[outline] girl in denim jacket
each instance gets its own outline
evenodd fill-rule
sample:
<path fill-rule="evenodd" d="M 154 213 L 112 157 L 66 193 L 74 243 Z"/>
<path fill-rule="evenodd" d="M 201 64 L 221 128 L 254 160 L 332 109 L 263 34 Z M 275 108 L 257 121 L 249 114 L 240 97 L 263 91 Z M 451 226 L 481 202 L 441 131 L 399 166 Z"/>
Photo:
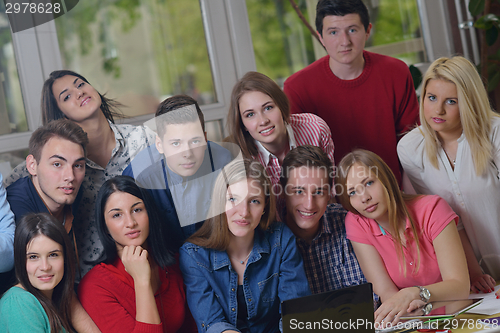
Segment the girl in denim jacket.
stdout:
<path fill-rule="evenodd" d="M 273 223 L 275 216 L 275 200 L 271 192 L 271 183 L 262 166 L 259 162 L 244 159 L 231 162 L 222 170 L 215 184 L 209 218 L 198 232 L 188 239 L 180 250 L 180 264 L 186 286 L 188 304 L 197 324 L 199 332 L 248 332 L 255 333 L 280 331 L 280 301 L 305 296 L 310 294 L 301 256 L 297 250 L 293 234 L 283 223 Z"/>

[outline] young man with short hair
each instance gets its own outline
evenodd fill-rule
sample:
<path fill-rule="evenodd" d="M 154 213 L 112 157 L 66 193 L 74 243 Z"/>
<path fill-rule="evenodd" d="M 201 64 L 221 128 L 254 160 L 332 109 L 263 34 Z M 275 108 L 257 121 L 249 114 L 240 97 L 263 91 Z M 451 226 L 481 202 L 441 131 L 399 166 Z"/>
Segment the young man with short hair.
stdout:
<path fill-rule="evenodd" d="M 129 166 L 125 170 L 122 174 L 134 177 L 139 185 L 147 189 L 154 199 L 160 215 L 167 224 L 174 242 L 173 249 L 177 251 L 184 241 L 198 229 L 206 218 L 212 194 L 213 184 L 219 172 L 232 158 L 228 150 L 213 142 L 207 141 L 203 114 L 196 100 L 186 95 L 176 95 L 165 100 L 160 104 L 155 115 L 157 134 L 155 147 L 151 146 L 139 153 Z"/>
<path fill-rule="evenodd" d="M 298 248 L 303 257 L 305 270 L 312 293 L 319 293 L 365 283 L 367 282 L 362 272 L 350 243 L 346 236 L 344 221 L 347 211 L 339 204 L 335 203 L 328 205 L 333 181 L 333 169 L 330 159 L 319 147 L 304 145 L 291 150 L 284 159 L 280 181 L 287 208 L 282 213 L 282 219 L 295 235 Z"/>
<path fill-rule="evenodd" d="M 401 173 L 396 149 L 399 138 L 417 124 L 419 116 L 417 99 L 412 78 L 407 65 L 398 59 L 370 52 L 364 50 L 365 44 L 370 35 L 372 26 L 367 8 L 361 0 L 319 0 L 316 10 L 316 25 L 317 33 L 328 54 L 288 78 L 284 84 L 284 90 L 290 101 L 292 113 L 313 113 L 323 118 L 330 127 L 335 148 L 335 160 L 340 162 L 342 158 L 354 148 L 363 148 L 374 152 L 385 160 L 401 184 Z"/>
<path fill-rule="evenodd" d="M 26 158 L 26 165 L 30 176 L 19 179 L 7 188 L 7 197 L 17 223 L 26 213 L 48 212 L 59 220 L 65 227 L 68 233 L 72 230 L 73 216 L 71 206 L 74 205 L 82 182 L 85 175 L 85 147 L 88 142 L 87 135 L 80 126 L 69 120 L 61 119 L 47 124 L 34 131 L 29 142 L 29 154 Z"/>

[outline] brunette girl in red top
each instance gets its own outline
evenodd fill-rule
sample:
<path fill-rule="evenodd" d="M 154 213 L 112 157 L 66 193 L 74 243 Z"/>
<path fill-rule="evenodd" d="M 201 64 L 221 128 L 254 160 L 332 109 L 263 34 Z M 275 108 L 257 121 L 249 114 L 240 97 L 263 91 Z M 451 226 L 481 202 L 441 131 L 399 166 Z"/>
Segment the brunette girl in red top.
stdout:
<path fill-rule="evenodd" d="M 118 176 L 105 182 L 101 188 L 97 197 L 96 218 L 99 236 L 104 246 L 105 261 L 96 266 L 84 276 L 79 287 L 79 294 L 81 303 L 102 332 L 158 332 L 196 332 L 196 327 L 186 304 L 184 285 L 177 261 L 168 247 L 168 235 L 157 215 L 153 202 L 145 191 L 137 186 L 132 178 L 125 176 Z"/>

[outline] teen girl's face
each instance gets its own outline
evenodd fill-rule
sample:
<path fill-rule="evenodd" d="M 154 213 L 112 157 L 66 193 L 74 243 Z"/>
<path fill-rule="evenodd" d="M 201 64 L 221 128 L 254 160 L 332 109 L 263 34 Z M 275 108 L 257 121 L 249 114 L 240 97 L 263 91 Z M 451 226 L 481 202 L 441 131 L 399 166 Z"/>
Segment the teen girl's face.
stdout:
<path fill-rule="evenodd" d="M 105 222 L 108 230 L 111 236 L 115 241 L 119 251 L 125 246 L 143 246 L 149 234 L 149 218 L 143 201 L 139 198 L 125 192 L 121 192 L 117 191 L 110 195 L 105 205 L 104 212 Z"/>
<path fill-rule="evenodd" d="M 432 129 L 441 137 L 445 135 L 451 135 L 459 137 L 462 132 L 462 124 L 461 124 L 457 90 L 455 84 L 451 82 L 439 79 L 431 79 L 427 84 L 423 104 L 424 115 L 427 122 Z"/>
<path fill-rule="evenodd" d="M 240 98 L 239 103 L 240 115 L 245 128 L 254 139 L 262 143 L 263 146 L 267 148 L 266 144 L 271 144 L 282 141 L 282 138 L 287 134 L 286 129 L 282 114 L 280 110 L 273 101 L 271 97 L 259 91 L 248 91 Z"/>
<path fill-rule="evenodd" d="M 52 88 L 52 92 L 59 108 L 67 118 L 77 123 L 79 123 L 93 116 L 95 116 L 96 112 L 100 112 L 101 99 L 97 91 L 89 84 L 77 77 L 76 76 L 66 75 L 54 81 Z"/>
<path fill-rule="evenodd" d="M 378 178 L 376 169 L 370 169 L 364 165 L 357 163 L 355 163 L 349 171 L 347 178 L 346 187 L 347 193 L 349 196 L 351 205 L 357 210 L 359 214 L 383 224 L 388 222 L 388 212 L 387 191 Z"/>
<path fill-rule="evenodd" d="M 229 230 L 234 237 L 253 237 L 255 228 L 259 225 L 261 218 L 264 213 L 265 205 L 265 194 L 259 182 L 252 179 L 245 179 L 231 185 L 230 185 L 226 193 L 226 215 Z"/>
<path fill-rule="evenodd" d="M 57 286 L 64 276 L 64 255 L 62 246 L 45 235 L 39 235 L 35 237 L 28 243 L 26 251 L 26 267 L 29 280 L 32 286 L 44 293 L 51 300 L 53 289 Z"/>

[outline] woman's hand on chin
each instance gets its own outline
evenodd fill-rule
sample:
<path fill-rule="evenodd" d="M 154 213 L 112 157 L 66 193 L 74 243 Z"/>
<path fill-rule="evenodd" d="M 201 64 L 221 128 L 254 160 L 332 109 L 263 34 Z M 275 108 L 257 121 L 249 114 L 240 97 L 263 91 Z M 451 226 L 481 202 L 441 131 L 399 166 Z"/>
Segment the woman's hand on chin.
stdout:
<path fill-rule="evenodd" d="M 418 305 L 423 305 L 423 302 L 419 298 L 419 289 L 415 287 L 402 289 L 391 297 L 383 302 L 381 306 L 375 311 L 375 323 L 383 327 L 379 328 L 385 328 L 390 322 L 392 326 L 397 324 L 401 316 L 407 312 L 418 308 Z"/>
<path fill-rule="evenodd" d="M 151 270 L 150 265 L 148 259 L 148 252 L 140 246 L 125 246 L 122 251 L 121 259 L 126 271 L 130 274 L 136 283 L 140 281 L 149 283 L 151 276 Z"/>

